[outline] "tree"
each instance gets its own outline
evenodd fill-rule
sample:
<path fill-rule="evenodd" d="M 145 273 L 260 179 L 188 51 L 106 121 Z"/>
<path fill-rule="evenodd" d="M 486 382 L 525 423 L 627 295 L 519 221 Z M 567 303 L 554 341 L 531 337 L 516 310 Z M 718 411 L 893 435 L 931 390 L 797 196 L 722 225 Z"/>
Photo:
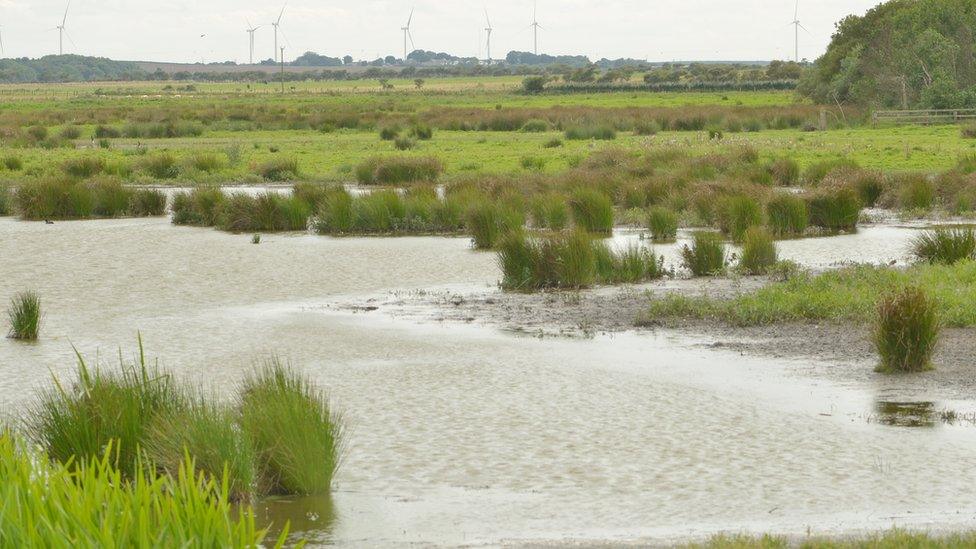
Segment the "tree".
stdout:
<path fill-rule="evenodd" d="M 548 78 L 541 76 L 531 76 L 524 79 L 522 84 L 523 92 L 531 94 L 537 94 L 543 92 L 548 81 Z"/>
<path fill-rule="evenodd" d="M 354 60 L 352 56 L 346 54 L 343 58 L 343 64 L 348 66 L 349 65 L 353 64 Z"/>
<path fill-rule="evenodd" d="M 421 90 L 425 83 L 425 80 L 421 78 L 418 78 L 414 80 L 414 84 L 416 88 L 416 89 Z"/>

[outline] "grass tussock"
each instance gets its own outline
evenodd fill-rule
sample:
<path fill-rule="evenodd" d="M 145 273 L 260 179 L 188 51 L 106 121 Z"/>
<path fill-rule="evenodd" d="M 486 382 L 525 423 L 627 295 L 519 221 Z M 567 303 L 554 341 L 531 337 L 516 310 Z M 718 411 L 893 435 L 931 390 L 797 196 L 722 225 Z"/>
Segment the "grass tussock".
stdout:
<path fill-rule="evenodd" d="M 778 257 L 775 243 L 772 235 L 765 227 L 751 227 L 744 234 L 742 246 L 742 253 L 738 267 L 747 274 L 758 275 L 767 273 L 778 261 Z"/>
<path fill-rule="evenodd" d="M 890 292 L 880 298 L 877 309 L 877 319 L 874 330 L 874 343 L 881 360 L 877 371 L 884 373 L 906 373 L 926 371 L 932 369 L 931 359 L 937 345 L 941 328 L 937 304 L 922 288 L 911 286 Z"/>
<path fill-rule="evenodd" d="M 951 265 L 966 260 L 976 260 L 976 231 L 972 228 L 939 228 L 926 231 L 915 238 L 912 243 L 912 255 L 917 261 L 935 264 Z"/>
<path fill-rule="evenodd" d="M 654 256 L 653 252 L 635 248 L 621 253 L 613 251 L 581 229 L 536 238 L 530 237 L 523 232 L 513 232 L 503 238 L 498 250 L 499 262 L 503 273 L 502 288 L 511 291 L 534 291 L 542 289 L 581 289 L 597 284 L 611 284 L 625 282 L 635 283 L 659 278 L 664 275 L 663 260 Z"/>
<path fill-rule="evenodd" d="M 273 182 L 283 182 L 297 179 L 300 174 L 298 160 L 293 158 L 276 158 L 263 163 L 259 165 L 255 168 L 255 172 L 266 181 Z"/>
<path fill-rule="evenodd" d="M 747 230 L 752 227 L 763 225 L 763 211 L 759 201 L 751 197 L 743 195 L 737 195 L 723 198 L 718 204 L 718 223 L 723 233 L 731 237 L 734 242 L 741 242 Z"/>
<path fill-rule="evenodd" d="M 809 222 L 809 216 L 806 202 L 801 198 L 791 194 L 778 194 L 766 203 L 766 213 L 767 225 L 773 234 L 778 237 L 792 237 L 802 235 L 807 229 Z"/>
<path fill-rule="evenodd" d="M 679 224 L 678 216 L 673 210 L 660 206 L 656 206 L 651 208 L 648 214 L 648 227 L 650 230 L 652 241 L 661 243 L 672 242 L 676 239 Z"/>
<path fill-rule="evenodd" d="M 32 291 L 23 291 L 12 298 L 7 312 L 10 325 L 9 337 L 16 340 L 33 341 L 38 340 L 42 317 L 41 300 L 37 293 Z"/>
<path fill-rule="evenodd" d="M 807 197 L 807 207 L 809 214 L 810 224 L 831 231 L 855 231 L 861 213 L 862 205 L 856 191 L 848 187 L 823 188 L 814 192 Z"/>
<path fill-rule="evenodd" d="M 70 465 L 51 460 L 11 434 L 0 432 L 0 499 L 3 503 L 3 519 L 0 523 L 0 538 L 7 547 L 56 547 L 87 539 L 91 545 L 118 547 L 154 546 L 165 547 L 197 546 L 243 548 L 257 547 L 266 543 L 266 532 L 257 528 L 254 513 L 249 506 L 235 507 L 222 477 L 210 478 L 195 474 L 194 460 L 183 457 L 173 474 L 161 474 L 146 462 L 137 463 L 133 476 L 139 482 L 131 482 L 114 467 L 114 445 L 106 445 L 97 457 L 76 460 Z M 287 524 L 274 547 L 282 547 L 288 534 Z"/>
<path fill-rule="evenodd" d="M 574 126 L 567 129 L 564 133 L 566 140 L 612 140 L 616 139 L 617 133 L 616 129 L 612 126 L 608 125 L 584 125 L 580 126 Z"/>
<path fill-rule="evenodd" d="M 314 387 L 310 381 L 275 358 L 245 380 L 240 396 L 241 424 L 243 431 L 253 442 L 264 493 L 281 494 L 307 494 L 328 493 L 340 461 L 342 445 L 342 424 L 339 416 L 330 406 L 326 395 Z"/>
<path fill-rule="evenodd" d="M 494 248 L 504 236 L 521 230 L 525 222 L 523 213 L 515 206 L 511 204 L 488 201 L 479 201 L 469 209 L 465 218 L 465 229 L 471 235 L 475 248 L 485 250 Z"/>
<path fill-rule="evenodd" d="M 569 200 L 569 204 L 575 225 L 585 231 L 590 233 L 607 235 L 612 233 L 614 221 L 614 210 L 612 200 L 606 195 L 597 190 L 581 188 L 573 192 Z"/>
<path fill-rule="evenodd" d="M 444 170 L 442 162 L 434 157 L 386 156 L 378 156 L 367 159 L 356 167 L 356 175 L 358 182 L 365 185 L 372 185 L 376 184 L 389 185 L 423 182 L 434 182 Z"/>
<path fill-rule="evenodd" d="M 682 249 L 682 265 L 696 276 L 711 276 L 722 272 L 726 266 L 726 247 L 721 235 L 713 232 L 699 231 L 694 233 L 691 246 L 685 245 Z"/>

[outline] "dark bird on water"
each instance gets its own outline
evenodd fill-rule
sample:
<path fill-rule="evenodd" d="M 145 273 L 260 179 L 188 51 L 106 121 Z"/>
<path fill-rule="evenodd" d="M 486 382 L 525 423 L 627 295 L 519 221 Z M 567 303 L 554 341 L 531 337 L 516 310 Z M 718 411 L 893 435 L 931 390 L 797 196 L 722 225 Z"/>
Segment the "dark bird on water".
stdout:
<path fill-rule="evenodd" d="M 53 225 L 54 223 L 53 221 L 45 219 L 45 224 L 49 225 Z"/>

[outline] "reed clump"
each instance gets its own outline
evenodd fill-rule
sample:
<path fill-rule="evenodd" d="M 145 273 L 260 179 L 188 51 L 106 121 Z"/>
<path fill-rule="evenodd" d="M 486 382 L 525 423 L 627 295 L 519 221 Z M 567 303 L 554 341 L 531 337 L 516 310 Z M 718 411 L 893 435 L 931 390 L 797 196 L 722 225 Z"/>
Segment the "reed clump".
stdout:
<path fill-rule="evenodd" d="M 744 234 L 742 246 L 742 253 L 739 264 L 740 269 L 748 274 L 755 275 L 765 274 L 779 261 L 775 243 L 772 235 L 765 227 L 751 227 Z"/>
<path fill-rule="evenodd" d="M 672 210 L 662 206 L 657 206 L 651 208 L 648 214 L 648 226 L 650 230 L 653 242 L 672 242 L 676 239 L 679 223 L 678 215 Z"/>
<path fill-rule="evenodd" d="M 912 254 L 917 261 L 934 264 L 951 265 L 961 261 L 976 260 L 976 231 L 972 228 L 939 228 L 925 231 L 914 239 L 912 243 Z"/>
<path fill-rule="evenodd" d="M 892 291 L 880 298 L 877 310 L 877 318 L 874 331 L 874 342 L 881 361 L 876 371 L 884 373 L 905 373 L 920 372 L 932 369 L 931 359 L 939 341 L 941 326 L 936 302 L 922 288 L 911 286 L 898 290 Z"/>
<path fill-rule="evenodd" d="M 10 325 L 9 338 L 27 341 L 34 341 L 38 339 L 42 317 L 41 300 L 37 293 L 33 291 L 23 291 L 12 298 L 7 312 Z"/>
<path fill-rule="evenodd" d="M 725 244 L 720 234 L 707 231 L 699 231 L 694 233 L 691 246 L 685 245 L 682 249 L 682 265 L 696 276 L 709 276 L 721 273 L 726 268 L 726 251 Z"/>
<path fill-rule="evenodd" d="M 387 185 L 435 181 L 444 170 L 442 162 L 434 157 L 388 156 L 378 156 L 367 159 L 356 168 L 356 176 L 359 183 L 366 185 L 382 184 Z"/>
<path fill-rule="evenodd" d="M 766 204 L 766 213 L 767 225 L 774 235 L 778 237 L 792 237 L 802 235 L 807 229 L 809 222 L 809 216 L 806 202 L 801 198 L 791 194 L 781 193 L 770 199 Z"/>

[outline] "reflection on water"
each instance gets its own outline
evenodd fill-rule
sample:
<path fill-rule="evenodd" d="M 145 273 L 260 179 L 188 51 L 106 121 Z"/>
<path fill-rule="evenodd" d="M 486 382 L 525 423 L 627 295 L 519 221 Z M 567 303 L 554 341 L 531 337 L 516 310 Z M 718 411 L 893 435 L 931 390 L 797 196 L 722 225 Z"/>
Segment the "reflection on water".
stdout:
<path fill-rule="evenodd" d="M 337 519 L 336 510 L 331 496 L 304 496 L 306 497 L 268 498 L 258 501 L 254 506 L 258 528 L 268 528 L 268 539 L 278 539 L 287 523 L 289 530 L 289 539 L 296 540 L 300 539 L 319 544 L 330 543 L 331 533 Z"/>
<path fill-rule="evenodd" d="M 935 402 L 896 402 L 880 400 L 876 402 L 874 419 L 879 423 L 885 425 L 903 427 L 923 427 L 930 428 L 936 426 L 941 420 L 941 416 L 936 410 Z"/>

